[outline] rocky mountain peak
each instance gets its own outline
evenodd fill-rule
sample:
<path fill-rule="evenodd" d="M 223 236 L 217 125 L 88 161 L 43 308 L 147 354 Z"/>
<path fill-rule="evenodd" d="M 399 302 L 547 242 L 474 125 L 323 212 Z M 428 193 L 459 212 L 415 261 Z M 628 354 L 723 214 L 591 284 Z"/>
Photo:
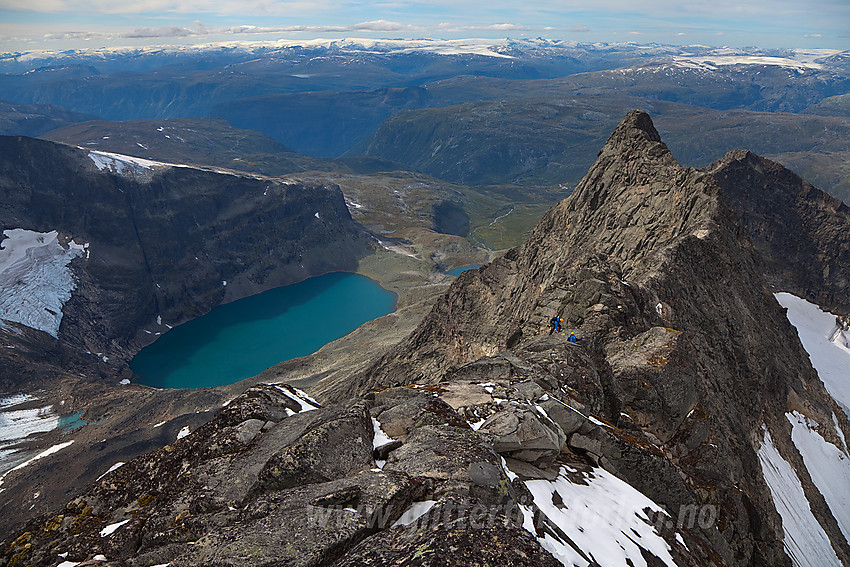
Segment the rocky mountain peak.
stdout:
<path fill-rule="evenodd" d="M 693 489 L 731 514 L 723 520 L 737 526 L 734 535 L 705 534 L 731 565 L 733 555 L 764 564 L 782 564 L 782 530 L 766 484 L 759 474 L 756 452 L 762 426 L 767 423 L 774 441 L 793 453 L 783 423 L 785 410 L 802 398 L 819 423 L 830 423 L 833 405 L 786 317 L 770 291 L 758 252 L 731 202 L 725 182 L 771 185 L 765 191 L 788 197 L 793 174 L 750 153 L 735 153 L 727 165 L 699 170 L 678 165 L 644 113 L 633 112 L 618 126 L 573 194 L 547 211 L 527 242 L 484 267 L 461 276 L 413 334 L 346 385 L 321 385 L 324 395 L 332 397 L 396 383 L 452 381 L 474 378 L 481 381 L 533 379 L 541 384 L 553 375 L 556 392 L 565 387 L 571 401 L 635 435 L 639 446 L 659 448 Z M 609 463 L 632 483 L 665 503 L 696 497 L 671 493 L 625 463 Z M 580 361 L 563 336 L 549 335 L 547 323 L 553 316 L 562 318 L 565 329 L 585 338 L 580 347 L 588 358 Z M 841 541 L 834 523 L 824 520 L 836 542 Z M 752 524 L 749 510 L 758 510 L 759 524 Z M 845 219 L 833 218 L 834 226 L 850 226 Z M 781 230 L 778 222 L 765 230 Z M 829 258 L 841 256 L 837 248 Z"/>
<path fill-rule="evenodd" d="M 625 117 L 609 139 L 609 141 L 624 136 L 636 137 L 642 134 L 648 141 L 657 142 L 661 142 L 661 138 L 655 127 L 649 114 L 641 110 L 631 110 Z"/>

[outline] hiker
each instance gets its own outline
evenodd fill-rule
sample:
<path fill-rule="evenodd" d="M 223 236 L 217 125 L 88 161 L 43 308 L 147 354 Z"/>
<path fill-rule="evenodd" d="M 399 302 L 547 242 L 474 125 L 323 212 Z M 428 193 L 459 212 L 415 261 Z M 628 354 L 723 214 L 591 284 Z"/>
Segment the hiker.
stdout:
<path fill-rule="evenodd" d="M 550 336 L 554 332 L 561 333 L 561 325 L 562 319 L 555 315 L 549 322 L 550 331 L 549 332 Z"/>
<path fill-rule="evenodd" d="M 571 332 L 569 337 L 568 340 L 570 343 L 576 343 L 579 341 L 583 340 L 583 337 L 577 337 L 574 332 Z"/>

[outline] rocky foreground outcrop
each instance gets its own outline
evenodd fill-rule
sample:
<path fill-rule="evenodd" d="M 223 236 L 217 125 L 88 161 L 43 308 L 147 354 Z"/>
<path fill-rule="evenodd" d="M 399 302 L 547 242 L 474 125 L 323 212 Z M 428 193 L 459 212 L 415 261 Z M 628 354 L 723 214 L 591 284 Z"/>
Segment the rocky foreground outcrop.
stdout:
<path fill-rule="evenodd" d="M 315 387 L 323 405 L 288 385 L 263 385 L 248 390 L 190 435 L 111 471 L 62 509 L 33 521 L 0 545 L 6 564 L 39 566 L 98 559 L 100 565 L 128 566 L 253 565 L 665 565 L 696 566 L 791 565 L 787 527 L 765 468 L 765 446 L 792 468 L 823 539 L 820 546 L 839 562 L 850 566 L 850 546 L 791 435 L 786 413 L 793 411 L 814 422 L 825 443 L 846 455 L 847 420 L 824 388 L 766 280 L 759 255 L 717 176 L 741 164 L 734 153 L 705 171 L 678 166 L 645 113 L 631 112 L 615 131 L 575 193 L 546 213 L 527 243 L 484 267 L 462 274 L 413 334 L 376 360 L 368 371 Z M 547 321 L 555 314 L 583 340 L 568 344 L 564 334 L 548 334 Z"/>

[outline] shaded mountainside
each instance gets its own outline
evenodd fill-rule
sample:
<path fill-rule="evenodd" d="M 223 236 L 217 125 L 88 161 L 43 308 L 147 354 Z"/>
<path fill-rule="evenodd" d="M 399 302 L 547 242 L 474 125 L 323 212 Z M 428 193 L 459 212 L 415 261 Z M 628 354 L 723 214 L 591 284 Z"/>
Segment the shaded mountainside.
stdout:
<path fill-rule="evenodd" d="M 561 83 L 528 84 L 522 94 L 500 92 L 497 85 L 484 85 L 480 98 L 499 98 L 437 108 L 401 111 L 385 121 L 377 131 L 349 151 L 396 161 L 423 172 L 449 181 L 469 184 L 512 183 L 547 185 L 562 184 L 574 186 L 595 161 L 596 151 L 630 108 L 641 107 L 650 111 L 670 148 L 681 164 L 704 166 L 720 158 L 731 148 L 744 148 L 802 168 L 806 177 L 838 198 L 850 199 L 850 182 L 845 164 L 848 125 L 844 117 L 711 109 L 668 101 L 627 96 L 619 92 L 600 94 L 571 90 Z"/>
<path fill-rule="evenodd" d="M 213 418 L 189 435 L 110 471 L 61 508 L 35 519 L 0 543 L 6 563 L 45 566 L 97 557 L 114 566 L 285 565 L 333 566 L 402 564 L 409 565 L 766 566 L 812 563 L 850 565 L 850 548 L 842 531 L 847 510 L 831 509 L 785 418 L 790 411 L 812 420 L 824 444 L 848 458 L 843 439 L 850 425 L 824 388 L 762 272 L 759 254 L 719 182 L 741 176 L 734 168 L 749 162 L 736 153 L 704 172 L 677 164 L 645 113 L 634 111 L 619 125 L 572 196 L 548 210 L 526 243 L 486 266 L 462 274 L 412 334 L 376 359 L 368 370 L 320 382 L 313 390 L 326 405 L 287 385 L 258 385 L 225 405 Z M 763 459 L 769 448 L 792 472 L 821 540 L 794 530 Z M 584 339 L 577 345 L 547 331 L 547 321 L 556 314 Z M 811 554 L 793 557 L 802 534 Z"/>
<path fill-rule="evenodd" d="M 846 204 L 824 193 L 781 165 L 746 151 L 735 151 L 705 169 L 713 174 L 723 189 L 731 204 L 741 216 L 743 224 L 760 254 L 768 281 L 777 289 L 790 292 L 831 311 L 843 314 L 850 312 L 850 210 Z"/>
<path fill-rule="evenodd" d="M 351 269 L 370 248 L 364 231 L 352 221 L 341 193 L 336 186 L 216 172 L 98 154 L 37 139 L 0 137 L 0 230 L 22 229 L 39 232 L 55 231 L 79 245 L 88 244 L 86 255 L 74 258 L 70 264 L 78 284 L 64 308 L 58 336 L 65 342 L 83 350 L 106 353 L 110 358 L 127 359 L 151 337 L 142 334 L 142 328 L 165 331 L 164 323 L 174 325 L 203 314 L 220 303 L 331 271 Z"/>
<path fill-rule="evenodd" d="M 61 107 L 50 105 L 33 105 L 15 104 L 0 100 L 0 134 L 11 135 L 38 136 L 48 131 L 86 120 L 91 120 L 93 116 L 67 110 Z"/>
<path fill-rule="evenodd" d="M 91 121 L 65 127 L 47 133 L 40 137 L 53 141 L 80 146 L 87 149 L 111 152 L 154 160 L 188 164 L 209 165 L 273 176 L 308 170 L 332 170 L 341 168 L 330 161 L 312 158 L 294 153 L 284 145 L 258 132 L 234 128 L 223 119 L 195 118 L 167 119 L 112 122 L 108 121 Z"/>

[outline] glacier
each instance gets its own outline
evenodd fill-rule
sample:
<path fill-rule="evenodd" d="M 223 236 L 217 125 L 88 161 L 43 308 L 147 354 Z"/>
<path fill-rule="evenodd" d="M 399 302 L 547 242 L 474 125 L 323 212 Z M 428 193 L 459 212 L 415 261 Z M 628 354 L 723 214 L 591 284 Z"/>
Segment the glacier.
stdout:
<path fill-rule="evenodd" d="M 4 238 L 0 242 L 0 319 L 21 324 L 47 333 L 57 339 L 63 314 L 62 310 L 77 285 L 68 264 L 78 256 L 88 256 L 88 244 L 78 244 L 71 240 L 63 245 L 56 230 L 43 233 L 19 228 L 3 231 Z"/>

